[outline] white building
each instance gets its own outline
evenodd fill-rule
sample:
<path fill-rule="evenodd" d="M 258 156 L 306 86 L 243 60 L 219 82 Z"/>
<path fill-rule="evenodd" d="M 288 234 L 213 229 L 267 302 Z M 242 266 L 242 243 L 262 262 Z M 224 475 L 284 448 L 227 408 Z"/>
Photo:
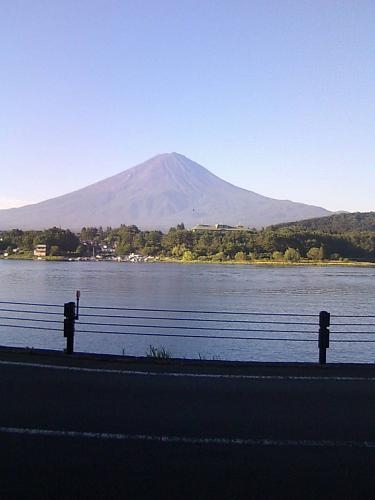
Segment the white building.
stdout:
<path fill-rule="evenodd" d="M 42 257 L 46 257 L 47 253 L 47 245 L 45 244 L 40 244 L 36 246 L 34 250 L 34 256 L 39 258 Z"/>

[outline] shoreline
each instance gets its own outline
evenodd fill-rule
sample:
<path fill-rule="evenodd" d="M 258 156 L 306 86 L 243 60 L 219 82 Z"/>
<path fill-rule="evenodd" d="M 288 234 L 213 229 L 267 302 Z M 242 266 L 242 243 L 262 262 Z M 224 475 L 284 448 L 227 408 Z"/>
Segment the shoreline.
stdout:
<path fill-rule="evenodd" d="M 279 267 L 328 267 L 332 266 L 355 267 L 375 267 L 375 262 L 364 261 L 340 260 L 308 261 L 308 259 L 295 262 L 289 262 L 266 260 L 254 260 L 242 261 L 230 260 L 226 261 L 200 260 L 196 259 L 187 261 L 180 259 L 165 257 L 157 257 L 147 261 L 137 262 L 130 262 L 125 260 L 97 259 L 82 259 L 78 260 L 65 257 L 49 257 L 36 259 L 31 257 L 6 257 L 0 256 L 0 261 L 34 261 L 38 262 L 42 261 L 51 262 L 69 262 L 73 263 L 80 262 L 88 262 L 92 263 L 103 262 L 107 262 L 119 264 L 131 264 L 144 263 L 148 264 L 161 263 L 189 264 L 206 265 L 247 265 L 251 266 L 253 265 Z"/>

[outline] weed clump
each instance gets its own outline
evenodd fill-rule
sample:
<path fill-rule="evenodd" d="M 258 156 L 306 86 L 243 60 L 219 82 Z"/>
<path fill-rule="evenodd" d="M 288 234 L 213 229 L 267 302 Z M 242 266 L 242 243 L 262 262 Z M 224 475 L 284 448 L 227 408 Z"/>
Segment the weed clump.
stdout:
<path fill-rule="evenodd" d="M 164 347 L 157 347 L 150 345 L 148 350 L 146 354 L 147 357 L 155 359 L 170 359 L 172 356 L 170 351 L 169 351 Z"/>

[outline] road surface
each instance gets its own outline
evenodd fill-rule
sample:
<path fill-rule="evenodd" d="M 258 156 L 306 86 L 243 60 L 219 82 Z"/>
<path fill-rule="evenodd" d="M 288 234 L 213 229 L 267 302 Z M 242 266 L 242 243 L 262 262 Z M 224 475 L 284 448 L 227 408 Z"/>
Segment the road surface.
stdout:
<path fill-rule="evenodd" d="M 222 498 L 228 499 L 311 498 L 369 499 L 375 497 L 375 366 L 335 367 L 250 365 L 151 363 L 134 363 L 78 357 L 44 356 L 0 352 L 1 413 L 0 418 L 0 499 L 49 498 L 201 499 Z"/>

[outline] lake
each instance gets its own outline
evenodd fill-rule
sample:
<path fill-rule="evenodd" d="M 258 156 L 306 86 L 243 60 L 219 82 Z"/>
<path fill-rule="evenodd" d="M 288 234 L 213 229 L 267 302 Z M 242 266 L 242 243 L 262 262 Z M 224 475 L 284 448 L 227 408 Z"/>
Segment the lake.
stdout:
<path fill-rule="evenodd" d="M 62 350 L 66 344 L 62 333 L 63 303 L 75 300 L 75 290 L 81 290 L 81 315 L 76 327 L 75 350 L 80 351 L 132 355 L 145 355 L 151 346 L 166 349 L 175 357 L 234 360 L 314 362 L 318 359 L 317 336 L 319 311 L 326 310 L 332 314 L 331 345 L 327 353 L 327 362 L 375 362 L 375 318 L 343 318 L 342 316 L 373 316 L 375 312 L 375 267 L 319 266 L 216 265 L 202 264 L 83 262 L 57 262 L 0 260 L 0 302 L 21 302 L 56 305 L 54 323 L 48 324 L 45 330 L 39 328 L 37 323 L 27 321 L 27 317 L 44 319 L 48 316 L 35 315 L 36 306 L 25 307 L 1 304 L 0 344 Z M 24 310 L 33 309 L 33 314 L 10 312 L 6 309 Z M 12 326 L 21 324 L 25 326 L 34 325 L 32 330 Z M 371 342 L 347 342 L 350 340 L 370 340 Z M 170 335 L 150 337 L 149 333 Z M 10 320 L 13 315 L 21 319 L 17 322 Z M 39 307 L 42 313 L 53 309 Z M 254 313 L 267 313 L 271 316 L 260 316 Z M 206 339 L 202 335 L 209 335 L 216 338 Z M 126 311 L 105 308 L 126 308 Z M 274 338 L 270 342 L 261 338 Z M 85 309 L 94 306 L 101 309 Z"/>

